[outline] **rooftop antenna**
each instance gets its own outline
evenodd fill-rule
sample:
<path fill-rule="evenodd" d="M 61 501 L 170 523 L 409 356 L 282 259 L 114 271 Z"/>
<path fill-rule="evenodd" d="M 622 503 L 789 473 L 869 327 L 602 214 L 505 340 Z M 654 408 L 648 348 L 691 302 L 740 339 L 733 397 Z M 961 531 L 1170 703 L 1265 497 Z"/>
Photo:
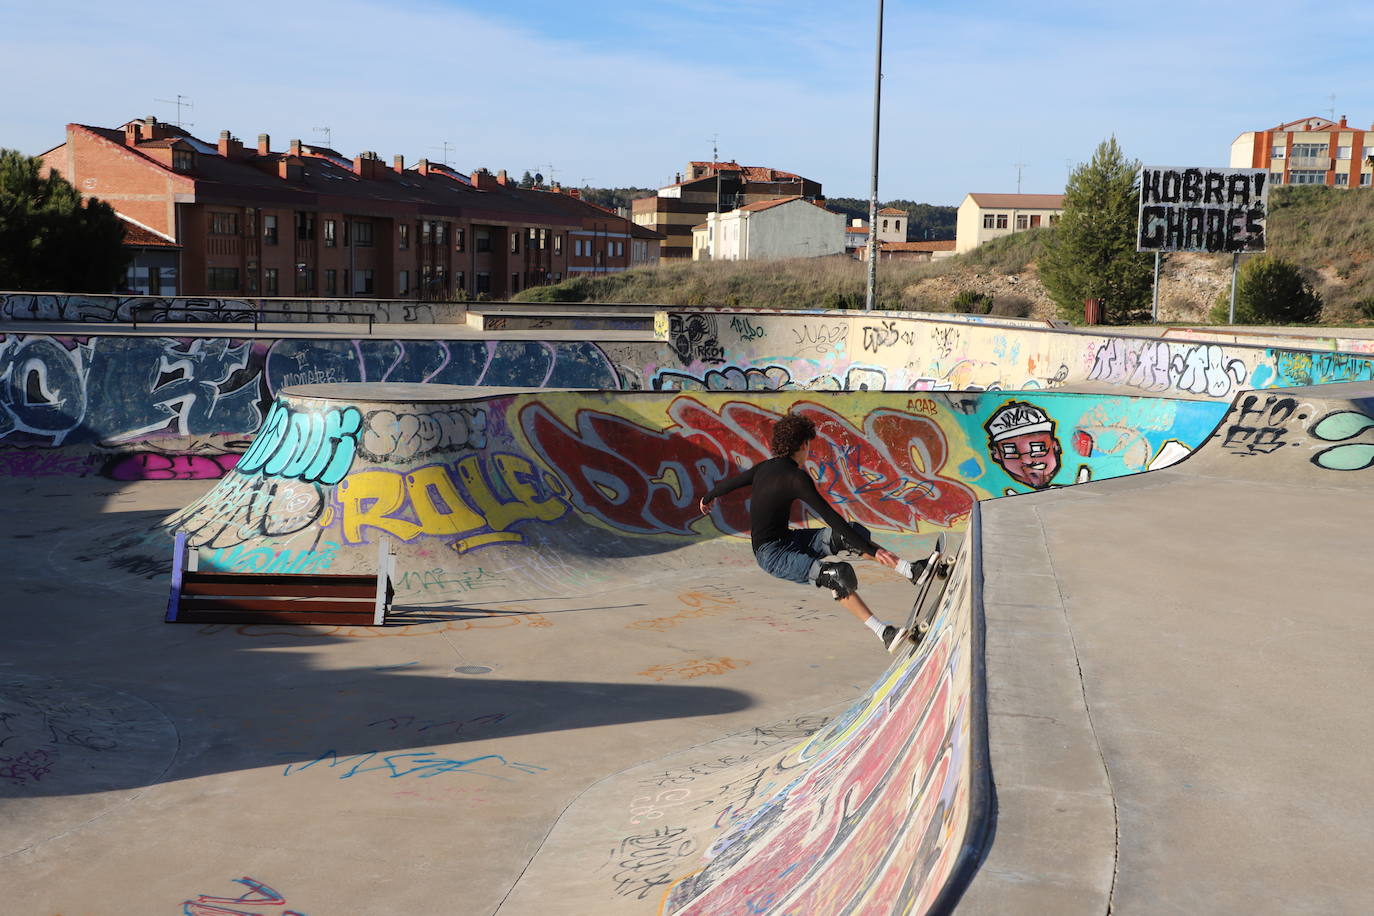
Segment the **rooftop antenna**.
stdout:
<path fill-rule="evenodd" d="M 719 162 L 718 145 L 718 134 L 713 134 L 712 139 L 712 162 L 715 163 Z"/>
<path fill-rule="evenodd" d="M 1331 106 L 1328 110 L 1330 116 L 1328 120 L 1335 121 L 1335 113 L 1336 109 L 1334 104 L 1336 100 L 1336 96 L 1335 93 L 1328 95 L 1328 99 L 1331 103 Z"/>
<path fill-rule="evenodd" d="M 1013 163 L 1013 165 L 1017 170 L 1017 195 L 1021 194 L 1023 169 L 1026 167 L 1026 163 L 1021 162 Z"/>
<path fill-rule="evenodd" d="M 546 171 L 549 185 L 556 183 L 555 178 L 557 171 L 552 163 L 541 166 L 537 165 L 534 168 L 536 180 L 536 185 L 541 183 L 540 171 Z"/>
<path fill-rule="evenodd" d="M 450 149 L 457 149 L 450 145 L 447 141 L 444 141 L 442 146 L 433 146 L 429 149 L 441 150 L 443 154 L 443 158 L 441 160 L 445 166 L 450 166 L 449 157 L 449 153 Z"/>
<path fill-rule="evenodd" d="M 175 105 L 177 110 L 177 115 L 174 123 L 179 128 L 194 126 L 193 122 L 183 122 L 181 112 L 183 107 L 188 108 L 194 108 L 193 102 L 180 94 L 177 94 L 175 101 L 164 99 L 154 99 L 158 102 Z"/>
<path fill-rule="evenodd" d="M 327 126 L 313 128 L 313 132 L 322 132 L 324 135 L 324 143 L 326 148 L 332 149 L 332 144 L 331 140 L 332 136 L 331 128 Z"/>

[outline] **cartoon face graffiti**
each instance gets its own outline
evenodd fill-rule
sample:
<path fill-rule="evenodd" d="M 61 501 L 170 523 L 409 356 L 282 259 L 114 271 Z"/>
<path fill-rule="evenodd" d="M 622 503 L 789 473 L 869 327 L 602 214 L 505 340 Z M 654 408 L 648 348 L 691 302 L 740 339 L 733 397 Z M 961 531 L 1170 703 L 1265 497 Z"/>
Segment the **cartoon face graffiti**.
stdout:
<path fill-rule="evenodd" d="M 1055 422 L 1041 409 L 1025 401 L 1010 401 L 995 411 L 984 426 L 989 436 L 990 457 L 1013 479 L 1034 489 L 1048 488 L 1061 465 L 1062 448 L 1055 435 Z"/>

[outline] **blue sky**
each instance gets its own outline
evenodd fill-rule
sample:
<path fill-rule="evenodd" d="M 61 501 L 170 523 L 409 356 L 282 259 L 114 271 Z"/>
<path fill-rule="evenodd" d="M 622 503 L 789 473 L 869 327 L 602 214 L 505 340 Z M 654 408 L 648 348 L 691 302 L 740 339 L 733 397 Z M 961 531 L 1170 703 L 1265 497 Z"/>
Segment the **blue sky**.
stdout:
<path fill-rule="evenodd" d="M 0 145 L 35 154 L 61 143 L 67 121 L 109 126 L 150 114 L 172 121 L 177 93 L 195 102 L 184 118 L 208 141 L 227 128 L 250 144 L 264 131 L 280 149 L 292 138 L 323 143 L 323 126 L 340 152 L 444 158 L 457 167 L 551 172 L 564 184 L 659 186 L 692 159 L 709 159 L 716 134 L 722 158 L 791 170 L 820 181 L 830 196 L 868 196 L 876 0 L 669 0 L 491 4 L 451 0 L 239 1 L 220 4 L 52 0 L 42 5 L 8 3 L 0 18 L 0 68 L 13 90 L 0 99 Z M 1164 0 L 1146 7 L 1094 3 L 926 2 L 887 1 L 885 23 L 881 196 L 955 205 L 969 191 L 1015 192 L 1020 162 L 1023 192 L 1061 191 L 1069 166 L 1088 158 L 1097 142 L 1114 133 L 1129 156 L 1151 165 L 1225 165 L 1236 134 L 1334 110 L 1362 128 L 1374 123 L 1374 4 L 1258 1 L 1249 5 Z"/>

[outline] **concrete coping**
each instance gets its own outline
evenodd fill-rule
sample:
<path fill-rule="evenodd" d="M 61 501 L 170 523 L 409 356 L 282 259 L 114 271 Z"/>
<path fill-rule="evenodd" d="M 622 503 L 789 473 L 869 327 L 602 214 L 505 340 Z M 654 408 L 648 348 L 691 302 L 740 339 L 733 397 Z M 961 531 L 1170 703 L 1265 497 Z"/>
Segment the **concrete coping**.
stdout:
<path fill-rule="evenodd" d="M 549 388 L 541 389 L 514 387 L 487 387 L 424 383 L 345 382 L 294 385 L 282 388 L 278 394 L 283 397 L 352 402 L 428 403 L 462 401 L 504 395 L 538 392 L 585 390 Z"/>

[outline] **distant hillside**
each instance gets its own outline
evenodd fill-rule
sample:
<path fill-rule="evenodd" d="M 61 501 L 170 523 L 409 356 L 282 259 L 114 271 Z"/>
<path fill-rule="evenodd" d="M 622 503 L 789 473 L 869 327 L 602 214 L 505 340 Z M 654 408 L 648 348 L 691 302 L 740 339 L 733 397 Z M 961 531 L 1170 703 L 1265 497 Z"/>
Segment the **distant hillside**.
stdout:
<path fill-rule="evenodd" d="M 553 286 L 532 288 L 517 296 L 517 300 L 657 304 L 679 306 L 738 306 L 764 308 L 863 308 L 867 265 L 843 256 L 767 262 L 664 262 L 663 266 L 595 278 L 578 278 Z M 1374 190 L 1299 187 L 1273 189 L 1268 225 L 1270 253 L 1296 263 L 1307 272 L 1324 299 L 1323 322 L 1349 324 L 1374 311 Z M 1038 280 L 1034 263 L 1054 229 L 1042 228 L 1004 237 L 964 255 L 928 263 L 881 262 L 878 272 L 878 308 L 931 311 L 968 311 L 1053 318 L 1056 309 Z M 1160 282 L 1161 320 L 1168 322 L 1203 323 L 1218 295 L 1230 287 L 1230 257 L 1219 255 L 1178 254 L 1165 257 Z"/>
<path fill-rule="evenodd" d="M 954 240 L 957 208 L 949 206 L 940 206 L 899 199 L 879 203 L 879 208 L 888 207 L 904 210 L 910 215 L 907 237 L 909 241 L 930 240 Z M 869 199 L 842 197 L 830 197 L 825 200 L 827 208 L 844 213 L 847 221 L 854 218 L 868 219 L 870 206 Z"/>

